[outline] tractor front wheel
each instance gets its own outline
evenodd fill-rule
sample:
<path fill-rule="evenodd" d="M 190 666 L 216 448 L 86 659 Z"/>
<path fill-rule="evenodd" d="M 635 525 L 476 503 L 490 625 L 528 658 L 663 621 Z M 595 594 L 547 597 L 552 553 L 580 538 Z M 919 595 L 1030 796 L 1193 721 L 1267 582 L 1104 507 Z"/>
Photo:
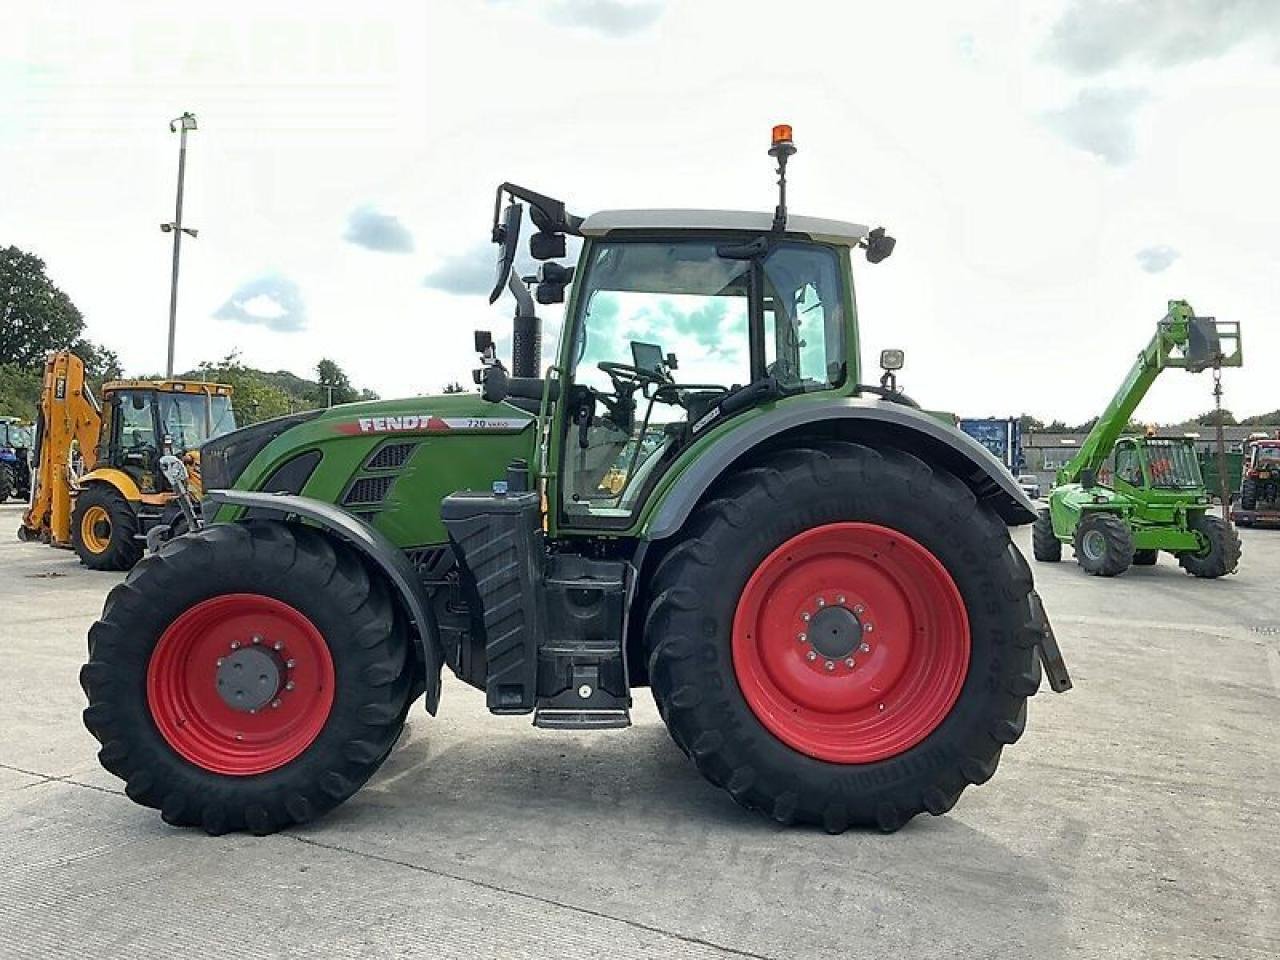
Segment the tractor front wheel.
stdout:
<path fill-rule="evenodd" d="M 105 483 L 90 483 L 76 495 L 71 521 L 71 537 L 73 548 L 82 562 L 91 569 L 113 571 L 128 570 L 135 565 L 144 552 L 144 543 L 136 537 L 139 528 L 136 510 L 117 489 Z"/>
<path fill-rule="evenodd" d="M 1032 536 L 1033 556 L 1039 562 L 1057 562 L 1061 560 L 1062 544 L 1054 532 L 1050 510 L 1046 508 L 1041 508 L 1038 513 L 1037 518 L 1033 525 Z"/>
<path fill-rule="evenodd" d="M 1040 686 L 1041 666 L 1035 650 L 1042 630 L 1029 569 L 999 517 L 954 476 L 901 451 L 839 441 L 776 452 L 725 480 L 689 518 L 684 536 L 655 569 L 645 631 L 652 691 L 673 739 L 711 782 L 726 789 L 738 803 L 785 823 L 813 823 L 835 834 L 858 824 L 894 831 L 918 813 L 946 813 L 969 784 L 981 784 L 993 775 L 1003 747 L 1019 739 L 1026 719 L 1026 700 Z"/>
<path fill-rule="evenodd" d="M 90 701 L 83 721 L 102 746 L 98 757 L 105 768 L 126 782 L 126 794 L 137 803 L 159 809 L 166 823 L 199 826 L 212 834 L 243 830 L 264 834 L 317 817 L 351 796 L 382 763 L 400 733 L 409 704 L 413 673 L 406 624 L 383 581 L 350 549 L 313 530 L 270 520 L 212 526 L 169 543 L 141 563 L 107 597 L 102 617 L 89 632 L 89 661 L 81 670 L 81 683 Z"/>
<path fill-rule="evenodd" d="M 1245 510 L 1255 510 L 1258 498 L 1257 493 L 1257 480 L 1252 478 L 1247 478 L 1242 482 L 1241 489 L 1241 507 Z"/>
<path fill-rule="evenodd" d="M 1222 518 L 1205 514 L 1189 517 L 1188 525 L 1198 536 L 1203 545 L 1200 551 L 1186 551 L 1178 554 L 1179 565 L 1188 573 L 1197 577 L 1213 579 L 1234 572 L 1238 565 L 1243 550 L 1237 531 Z"/>
<path fill-rule="evenodd" d="M 1123 573 L 1132 564 L 1135 552 L 1131 528 L 1121 516 L 1105 513 L 1086 513 L 1078 524 L 1073 544 L 1077 562 L 1086 573 L 1097 576 L 1111 577 Z"/>
<path fill-rule="evenodd" d="M 0 503 L 5 502 L 14 493 L 15 482 L 14 469 L 7 463 L 0 463 Z"/>

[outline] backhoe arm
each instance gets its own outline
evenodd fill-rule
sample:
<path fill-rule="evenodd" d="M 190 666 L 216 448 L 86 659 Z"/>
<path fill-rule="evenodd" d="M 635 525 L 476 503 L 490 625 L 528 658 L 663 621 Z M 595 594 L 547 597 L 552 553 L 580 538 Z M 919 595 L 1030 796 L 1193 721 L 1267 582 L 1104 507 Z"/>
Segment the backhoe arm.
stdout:
<path fill-rule="evenodd" d="M 26 539 L 47 538 L 57 546 L 70 543 L 72 443 L 76 443 L 86 471 L 96 466 L 102 412 L 86 383 L 83 360 L 69 351 L 60 351 L 50 355 L 46 363 L 39 408 L 33 466 L 31 503 L 23 518 L 21 532 Z"/>
<path fill-rule="evenodd" d="M 1166 316 L 1158 322 L 1156 333 L 1139 355 L 1122 384 L 1081 445 L 1079 451 L 1057 474 L 1057 484 L 1077 483 L 1085 471 L 1097 472 L 1105 462 L 1159 373 L 1166 367 L 1180 367 L 1195 373 L 1211 366 L 1241 366 L 1242 359 L 1238 324 L 1197 316 L 1187 301 L 1170 300 Z M 1229 353 L 1223 350 L 1229 344 Z"/>

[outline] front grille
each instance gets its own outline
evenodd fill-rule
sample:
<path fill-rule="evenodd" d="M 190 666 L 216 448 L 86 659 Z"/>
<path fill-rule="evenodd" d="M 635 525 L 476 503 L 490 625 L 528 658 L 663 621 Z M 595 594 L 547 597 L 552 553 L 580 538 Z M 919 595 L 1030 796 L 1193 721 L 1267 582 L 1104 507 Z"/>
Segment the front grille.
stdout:
<path fill-rule="evenodd" d="M 394 476 L 361 477 L 352 485 L 343 499 L 343 504 L 348 506 L 355 504 L 379 504 L 384 500 L 394 481 Z"/>
<path fill-rule="evenodd" d="M 378 448 L 366 462 L 365 469 L 374 470 L 402 468 L 418 445 L 414 442 L 387 442 Z"/>

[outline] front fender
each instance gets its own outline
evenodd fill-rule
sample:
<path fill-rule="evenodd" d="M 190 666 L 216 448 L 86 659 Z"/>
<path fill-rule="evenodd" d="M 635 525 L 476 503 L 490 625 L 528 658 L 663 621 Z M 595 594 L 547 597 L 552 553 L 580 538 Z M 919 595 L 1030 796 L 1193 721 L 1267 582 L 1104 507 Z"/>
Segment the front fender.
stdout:
<path fill-rule="evenodd" d="M 79 477 L 78 482 L 79 486 L 83 487 L 95 482 L 105 483 L 113 487 L 127 500 L 135 504 L 143 500 L 143 495 L 136 483 L 130 475 L 116 468 L 105 467 L 92 470 Z"/>
<path fill-rule="evenodd" d="M 426 678 L 426 708 L 432 715 L 436 713 L 440 697 L 442 656 L 434 622 L 431 615 L 427 596 L 415 569 L 404 553 L 383 534 L 345 511 L 329 503 L 300 495 L 231 490 L 210 490 L 205 493 L 204 504 L 212 505 L 212 511 L 225 504 L 307 520 L 336 535 L 359 552 L 385 574 L 399 595 L 410 618 L 422 654 Z"/>
<path fill-rule="evenodd" d="M 840 437 L 900 447 L 950 471 L 968 485 L 980 500 L 990 503 L 1009 526 L 1034 522 L 1037 510 L 1002 463 L 976 440 L 922 411 L 903 404 L 868 398 L 836 397 L 824 402 L 781 403 L 773 410 L 728 426 L 728 431 L 675 479 L 644 525 L 643 536 L 650 541 L 669 537 L 679 531 L 690 513 L 712 484 L 741 458 L 771 439 L 791 431 L 802 435 L 807 428 L 836 429 Z"/>

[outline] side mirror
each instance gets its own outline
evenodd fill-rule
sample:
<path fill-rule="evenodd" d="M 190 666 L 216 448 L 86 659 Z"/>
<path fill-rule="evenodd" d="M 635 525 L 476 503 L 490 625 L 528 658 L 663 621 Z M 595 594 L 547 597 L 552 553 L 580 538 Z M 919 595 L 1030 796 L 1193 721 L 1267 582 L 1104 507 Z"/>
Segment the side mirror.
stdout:
<path fill-rule="evenodd" d="M 1081 470 L 1080 477 L 1080 483 L 1083 488 L 1090 489 L 1097 485 L 1096 472 L 1090 469 Z"/>
<path fill-rule="evenodd" d="M 537 276 L 537 286 L 535 290 L 535 299 L 540 304 L 555 304 L 565 302 L 565 287 L 572 282 L 575 272 L 575 267 L 566 267 L 553 261 L 549 261 L 539 266 Z"/>
<path fill-rule="evenodd" d="M 896 245 L 896 239 L 886 233 L 883 227 L 877 227 L 869 232 L 864 242 L 866 250 L 866 258 L 870 263 L 875 264 L 887 259 L 893 252 Z"/>
<path fill-rule="evenodd" d="M 515 260 L 523 212 L 521 204 L 511 203 L 504 209 L 501 223 L 494 227 L 492 237 L 493 242 L 498 245 L 499 251 L 496 269 L 495 281 L 489 297 L 490 304 L 496 302 L 506 284 Z"/>
<path fill-rule="evenodd" d="M 529 237 L 529 252 L 534 259 L 543 261 L 566 256 L 566 241 L 563 234 L 538 231 Z"/>
<path fill-rule="evenodd" d="M 903 368 L 905 360 L 905 354 L 903 350 L 899 349 L 887 349 L 881 351 L 879 364 L 881 368 L 886 371 L 897 371 Z"/>

